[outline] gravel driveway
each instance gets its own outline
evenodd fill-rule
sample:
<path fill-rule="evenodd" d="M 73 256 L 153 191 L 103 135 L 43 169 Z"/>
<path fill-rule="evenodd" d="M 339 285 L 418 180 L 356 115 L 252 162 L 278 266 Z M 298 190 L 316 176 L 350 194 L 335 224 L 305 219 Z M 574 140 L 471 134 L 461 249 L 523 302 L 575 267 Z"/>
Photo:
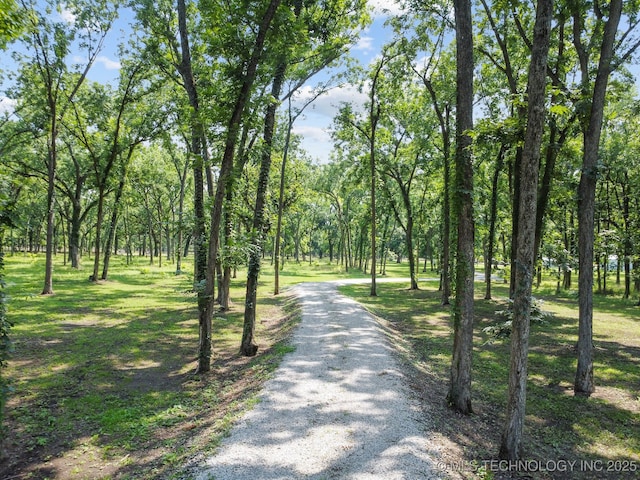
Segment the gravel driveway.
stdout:
<path fill-rule="evenodd" d="M 271 380 L 267 382 L 256 407 L 245 415 L 223 442 L 217 454 L 206 461 L 196 478 L 200 480 L 333 479 L 416 479 L 441 478 L 443 474 L 436 469 L 437 447 L 429 444 L 427 431 L 418 406 L 404 380 L 403 373 L 384 334 L 373 317 L 356 302 L 336 293 L 336 283 L 303 283 L 294 288 L 302 303 L 302 320 L 292 340 L 296 350 L 285 357 Z"/>

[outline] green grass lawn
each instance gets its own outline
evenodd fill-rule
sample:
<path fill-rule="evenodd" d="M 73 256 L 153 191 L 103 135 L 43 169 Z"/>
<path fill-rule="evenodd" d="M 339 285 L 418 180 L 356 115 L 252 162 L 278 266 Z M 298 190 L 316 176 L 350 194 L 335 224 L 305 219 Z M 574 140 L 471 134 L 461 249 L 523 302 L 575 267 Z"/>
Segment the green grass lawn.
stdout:
<path fill-rule="evenodd" d="M 573 382 L 576 368 L 577 304 L 572 294 L 556 297 L 548 293 L 555 290 L 550 281 L 533 294 L 544 300 L 543 309 L 554 313 L 547 323 L 533 326 L 530 341 L 527 417 L 525 427 L 526 458 L 539 461 L 564 459 L 582 461 L 586 471 L 589 464 L 613 468 L 613 472 L 554 472 L 526 478 L 638 478 L 640 467 L 640 310 L 632 300 L 625 301 L 613 296 L 595 296 L 594 331 L 596 392 L 590 399 L 573 396 Z M 405 285 L 379 284 L 377 297 L 370 297 L 368 287 L 361 285 L 341 287 L 341 292 L 353 297 L 387 322 L 390 336 L 399 338 L 405 352 L 405 359 L 415 366 L 414 385 L 422 392 L 431 413 L 436 419 L 436 428 L 458 447 L 460 453 L 468 462 L 496 458 L 504 417 L 509 360 L 509 340 L 493 341 L 481 329 L 498 321 L 495 311 L 505 309 L 508 292 L 505 285 L 493 285 L 494 300 L 482 300 L 484 291 L 480 283 L 476 283 L 475 329 L 473 371 L 473 399 L 475 414 L 467 419 L 448 411 L 444 405 L 451 359 L 452 337 L 449 307 L 441 307 L 437 282 L 423 282 L 419 291 L 408 291 Z M 616 471 L 625 465 L 630 467 L 627 472 Z"/>
<path fill-rule="evenodd" d="M 12 389 L 6 410 L 4 456 L 0 461 L 0 478 L 149 478 L 168 477 L 197 453 L 211 452 L 232 421 L 252 400 L 257 390 L 289 348 L 284 340 L 296 320 L 296 306 L 286 294 L 273 297 L 273 278 L 267 262 L 259 295 L 257 341 L 261 348 L 256 358 L 248 359 L 237 355 L 242 330 L 245 271 L 232 281 L 232 310 L 215 315 L 213 329 L 213 364 L 211 374 L 195 376 L 197 340 L 197 304 L 192 289 L 192 274 L 175 275 L 171 263 L 160 268 L 137 256 L 132 265 L 126 265 L 123 257 L 114 257 L 108 282 L 88 282 L 90 259 L 84 258 L 84 269 L 75 270 L 63 265 L 61 254 L 55 259 L 53 296 L 41 296 L 44 266 L 43 255 L 5 256 L 10 319 L 16 323 L 11 332 L 15 352 L 4 374 Z M 284 286 L 306 279 L 319 280 L 327 276 L 327 267 L 302 268 L 292 262 L 280 284 Z M 188 261 L 182 271 L 193 271 Z"/>
<path fill-rule="evenodd" d="M 4 458 L 0 459 L 0 478 L 63 479 L 129 478 L 134 479 L 180 478 L 190 460 L 211 453 L 237 417 L 256 401 L 256 393 L 290 348 L 286 341 L 299 316 L 296 305 L 286 288 L 299 282 L 370 276 L 354 269 L 348 272 L 325 261 L 286 262 L 280 277 L 282 295 L 273 296 L 273 269 L 268 258 L 264 260 L 259 291 L 257 340 L 261 348 L 256 358 L 238 356 L 243 316 L 244 270 L 232 281 L 232 309 L 214 317 L 212 372 L 195 377 L 197 338 L 197 308 L 190 274 L 174 275 L 174 265 L 152 266 L 147 259 L 135 257 L 133 265 L 126 265 L 123 257 L 114 257 L 108 282 L 89 283 L 90 258 L 83 258 L 85 269 L 75 270 L 62 264 L 62 255 L 55 257 L 54 296 L 41 296 L 44 256 L 19 254 L 5 258 L 15 352 L 3 375 L 10 380 L 12 391 L 6 410 Z M 640 461 L 640 308 L 615 296 L 595 297 L 596 392 L 589 400 L 572 396 L 577 324 L 576 302 L 572 294 L 554 295 L 555 285 L 548 283 L 536 293 L 554 315 L 546 325 L 536 325 L 532 330 L 526 439 L 528 458 Z M 508 358 L 508 341 L 488 343 L 482 328 L 496 321 L 495 311 L 504 308 L 505 286 L 494 285 L 494 301 L 477 300 L 473 390 L 475 414 L 469 418 L 455 415 L 444 406 L 451 350 L 450 309 L 442 307 L 436 281 L 422 281 L 420 291 L 409 291 L 407 282 L 378 284 L 378 297 L 370 297 L 368 284 L 341 288 L 383 318 L 388 332 L 415 373 L 411 379 L 428 410 L 447 460 L 481 460 L 495 457 L 504 414 Z M 407 264 L 388 264 L 387 278 L 408 277 Z M 604 478 L 586 475 L 567 477 L 550 476 L 533 478 Z M 433 272 L 420 272 L 420 277 L 435 278 Z M 186 262 L 182 270 L 189 273 L 193 266 Z"/>

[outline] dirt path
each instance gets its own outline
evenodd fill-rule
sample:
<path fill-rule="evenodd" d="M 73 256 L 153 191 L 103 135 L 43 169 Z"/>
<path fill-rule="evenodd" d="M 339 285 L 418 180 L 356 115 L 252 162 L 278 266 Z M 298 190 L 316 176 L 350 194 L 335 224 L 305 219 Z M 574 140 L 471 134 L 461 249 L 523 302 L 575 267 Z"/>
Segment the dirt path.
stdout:
<path fill-rule="evenodd" d="M 217 455 L 207 460 L 196 477 L 200 480 L 287 479 L 416 479 L 442 478 L 442 473 L 436 470 L 437 446 L 429 444 L 427 427 L 417 405 L 404 381 L 403 373 L 388 342 L 374 318 L 353 300 L 336 294 L 336 283 L 307 283 L 294 288 L 303 305 L 302 320 L 293 338 L 296 351 L 286 356 L 274 376 L 265 386 L 260 403 L 241 420 L 224 441 Z"/>

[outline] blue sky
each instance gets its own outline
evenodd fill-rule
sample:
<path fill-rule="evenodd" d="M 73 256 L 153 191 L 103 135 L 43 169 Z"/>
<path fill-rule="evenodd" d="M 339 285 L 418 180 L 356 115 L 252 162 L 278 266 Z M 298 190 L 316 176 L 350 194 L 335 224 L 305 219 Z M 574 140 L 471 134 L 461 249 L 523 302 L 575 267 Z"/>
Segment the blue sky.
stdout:
<path fill-rule="evenodd" d="M 333 145 L 329 131 L 334 117 L 341 103 L 348 102 L 358 105 L 363 105 L 366 99 L 364 94 L 359 93 L 353 85 L 343 85 L 332 90 L 315 101 L 296 122 L 293 131 L 303 137 L 302 145 L 312 158 L 320 163 L 328 161 Z M 380 52 L 381 46 L 391 38 L 391 32 L 383 25 L 389 14 L 393 15 L 401 11 L 394 0 L 367 0 L 374 11 L 374 22 L 362 32 L 359 40 L 351 49 L 350 54 L 364 66 L 370 64 Z M 129 24 L 133 21 L 131 10 L 120 10 L 120 16 L 106 38 L 104 48 L 98 57 L 89 74 L 91 80 L 102 82 L 113 81 L 117 79 L 120 66 L 117 53 L 118 46 L 126 42 L 131 30 Z M 0 69 L 9 72 L 16 67 L 10 56 L 12 46 L 6 51 L 0 51 Z M 309 85 L 305 86 L 299 94 L 299 102 L 309 98 L 314 84 L 313 78 Z M 0 113 L 12 110 L 12 103 L 7 101 L 0 89 Z M 72 23 L 73 19 L 63 8 L 61 13 L 56 15 Z M 83 59 L 72 57 L 72 61 L 82 64 L 87 61 Z M 638 66 L 629 66 L 634 73 L 638 71 Z M 327 73 L 322 73 L 319 77 L 326 81 Z M 389 13 L 383 13 L 383 9 L 387 9 Z"/>
<path fill-rule="evenodd" d="M 330 136 L 329 129 L 340 105 L 346 101 L 358 105 L 363 105 L 366 100 L 366 94 L 359 93 L 355 86 L 346 84 L 331 90 L 305 109 L 302 116 L 294 123 L 294 132 L 303 137 L 302 145 L 312 158 L 317 161 L 323 163 L 328 161 L 333 144 Z M 369 0 L 369 4 L 374 8 L 375 15 L 372 25 L 363 31 L 358 42 L 352 47 L 350 54 L 364 66 L 370 64 L 378 55 L 383 44 L 391 39 L 391 31 L 383 26 L 388 17 L 381 12 L 382 7 L 388 9 L 392 14 L 398 11 L 393 1 L 375 0 Z M 301 99 L 309 98 L 313 84 L 313 80 L 308 86 L 304 87 L 299 96 Z"/>
<path fill-rule="evenodd" d="M 332 90 L 315 101 L 313 105 L 309 106 L 294 126 L 294 132 L 304 137 L 302 145 L 312 158 L 320 162 L 327 162 L 332 146 L 332 142 L 328 130 L 341 102 L 364 103 L 364 95 L 358 93 L 355 87 L 350 85 L 343 85 Z M 103 49 L 88 75 L 89 79 L 100 82 L 115 82 L 120 68 L 117 51 L 119 45 L 125 43 L 131 30 L 129 24 L 133 21 L 131 10 L 122 10 L 118 19 L 108 34 Z M 374 20 L 371 26 L 362 32 L 359 40 L 352 48 L 350 54 L 366 67 L 376 56 L 381 47 L 390 37 L 390 32 L 382 26 L 387 17 L 381 10 L 386 9 L 393 13 L 398 11 L 394 0 L 368 0 L 374 12 Z M 11 49 L 0 53 L 0 67 L 6 72 L 16 67 L 10 56 Z M 0 91 L 0 112 L 9 110 L 12 106 Z M 63 9 L 60 14 L 54 14 L 69 22 L 73 22 L 73 16 Z M 304 99 L 310 92 L 313 86 L 313 82 L 301 91 L 300 98 Z M 81 64 L 86 63 L 86 59 L 75 56 L 69 60 Z"/>

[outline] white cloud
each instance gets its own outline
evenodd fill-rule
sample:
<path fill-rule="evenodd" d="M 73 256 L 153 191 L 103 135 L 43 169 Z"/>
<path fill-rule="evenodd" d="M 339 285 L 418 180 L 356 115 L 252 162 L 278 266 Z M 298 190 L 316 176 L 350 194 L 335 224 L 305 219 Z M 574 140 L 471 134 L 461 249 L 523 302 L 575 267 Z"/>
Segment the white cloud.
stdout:
<path fill-rule="evenodd" d="M 17 103 L 15 100 L 7 98 L 8 97 L 0 97 L 0 114 L 4 115 L 13 113 L 14 110 Z"/>
<path fill-rule="evenodd" d="M 326 129 L 320 126 L 302 125 L 294 125 L 293 132 L 302 137 L 301 144 L 302 148 L 313 158 L 319 162 L 324 163 L 328 162 L 329 157 L 333 147 L 333 142 L 330 135 Z"/>
<path fill-rule="evenodd" d="M 375 38 L 367 36 L 361 36 L 358 40 L 358 42 L 353 46 L 353 50 L 365 52 L 372 52 L 374 48 L 373 42 Z"/>
<path fill-rule="evenodd" d="M 116 60 L 112 60 L 109 58 L 105 56 L 99 56 L 95 59 L 97 63 L 101 63 L 104 67 L 105 69 L 110 70 L 118 70 L 122 67 L 121 66 L 120 62 Z"/>
<path fill-rule="evenodd" d="M 321 142 L 326 141 L 330 142 L 331 140 L 330 136 L 326 129 L 318 126 L 304 125 L 294 125 L 293 132 L 298 135 L 303 136 L 307 140 L 314 142 Z"/>
<path fill-rule="evenodd" d="M 402 7 L 398 0 L 368 0 L 368 4 L 373 10 L 373 14 L 375 17 L 388 16 L 396 16 L 402 13 Z"/>
<path fill-rule="evenodd" d="M 333 141 L 330 134 L 330 130 L 333 120 L 342 104 L 350 103 L 356 112 L 362 112 L 367 98 L 366 94 L 359 92 L 356 86 L 350 83 L 333 89 L 316 99 L 311 105 L 307 106 L 303 113 L 295 123 L 293 131 L 302 137 L 301 145 L 312 157 L 323 163 L 328 162 L 330 154 L 333 148 Z M 313 89 L 307 85 L 298 94 L 294 103 L 300 106 L 305 101 L 313 97 Z"/>
<path fill-rule="evenodd" d="M 62 20 L 70 24 L 74 24 L 76 20 L 76 16 L 68 9 L 67 8 L 65 4 L 60 4 L 58 8 L 59 8 L 59 15 Z"/>
<path fill-rule="evenodd" d="M 349 103 L 353 105 L 356 111 L 360 111 L 367 99 L 366 94 L 359 92 L 356 86 L 351 84 L 346 84 L 330 90 L 326 93 L 318 98 L 310 105 L 305 110 L 303 114 L 306 117 L 316 116 L 323 117 L 325 121 L 331 121 L 338 111 L 341 105 L 345 103 Z M 313 89 L 307 85 L 301 90 L 294 103 L 300 105 L 307 100 L 313 95 Z"/>
<path fill-rule="evenodd" d="M 359 92 L 356 86 L 351 84 L 347 84 L 331 91 L 328 96 L 328 100 L 332 108 L 332 110 L 334 116 L 338 109 L 343 103 L 349 103 L 353 105 L 355 110 L 358 111 L 362 110 L 364 104 L 367 100 L 367 96 L 364 92 Z"/>
<path fill-rule="evenodd" d="M 121 68 L 121 64 L 119 61 L 110 59 L 109 57 L 103 55 L 96 57 L 95 64 L 101 64 L 105 70 L 118 70 Z M 77 55 L 72 56 L 72 60 L 74 64 L 83 66 L 86 65 L 87 59 Z"/>

